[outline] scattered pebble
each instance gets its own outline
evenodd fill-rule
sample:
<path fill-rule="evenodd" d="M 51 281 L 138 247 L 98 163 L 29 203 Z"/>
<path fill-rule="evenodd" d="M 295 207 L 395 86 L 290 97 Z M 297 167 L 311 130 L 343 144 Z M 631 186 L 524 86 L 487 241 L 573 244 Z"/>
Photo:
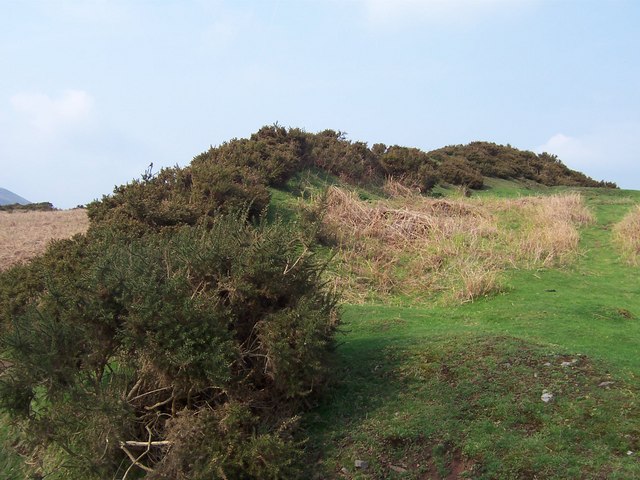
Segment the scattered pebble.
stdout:
<path fill-rule="evenodd" d="M 614 384 L 614 382 L 612 381 L 602 381 L 598 386 L 602 388 L 608 388 L 609 386 Z"/>
<path fill-rule="evenodd" d="M 551 402 L 554 398 L 554 395 L 546 390 L 543 390 L 543 392 L 541 396 L 541 400 L 546 403 L 547 403 Z"/>
<path fill-rule="evenodd" d="M 553 365 L 549 362 L 545 362 L 547 363 L 542 364 L 547 367 L 551 367 Z"/>
<path fill-rule="evenodd" d="M 627 455 L 630 456 L 631 456 L 635 453 L 633 451 L 629 450 L 628 452 L 627 450 Z"/>
<path fill-rule="evenodd" d="M 575 365 L 578 361 L 577 359 L 574 359 L 570 361 L 563 361 L 561 364 L 562 367 L 567 367 Z"/>
<path fill-rule="evenodd" d="M 368 462 L 363 460 L 355 460 L 355 468 L 362 469 L 366 469 L 368 466 Z"/>
<path fill-rule="evenodd" d="M 406 473 L 407 471 L 407 469 L 400 466 L 392 465 L 390 465 L 389 468 L 393 471 L 397 473 Z"/>

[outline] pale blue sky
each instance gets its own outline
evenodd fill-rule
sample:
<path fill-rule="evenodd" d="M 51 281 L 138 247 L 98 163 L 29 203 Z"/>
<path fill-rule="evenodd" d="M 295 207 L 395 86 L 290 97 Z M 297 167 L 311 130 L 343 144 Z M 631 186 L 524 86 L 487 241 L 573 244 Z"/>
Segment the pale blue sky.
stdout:
<path fill-rule="evenodd" d="M 0 185 L 32 201 L 50 201 L 62 209 L 85 203 L 140 175 L 151 161 L 156 166 L 185 165 L 199 152 L 231 138 L 248 136 L 262 125 L 276 123 L 315 131 L 330 128 L 347 132 L 350 139 L 429 148 L 480 140 L 508 143 L 519 148 L 555 153 L 568 165 L 596 178 L 616 181 L 625 188 L 640 188 L 640 1 L 538 0 L 219 0 L 0 0 Z"/>

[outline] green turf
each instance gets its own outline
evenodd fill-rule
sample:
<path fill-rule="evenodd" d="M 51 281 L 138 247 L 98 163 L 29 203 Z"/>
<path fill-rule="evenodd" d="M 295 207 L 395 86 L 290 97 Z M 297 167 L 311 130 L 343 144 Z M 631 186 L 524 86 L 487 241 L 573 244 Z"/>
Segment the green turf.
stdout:
<path fill-rule="evenodd" d="M 4 480 L 21 480 L 25 478 L 25 474 L 22 467 L 22 460 L 14 451 L 12 447 L 17 445 L 18 439 L 11 433 L 7 427 L 9 420 L 6 415 L 0 413 L 0 477 Z"/>

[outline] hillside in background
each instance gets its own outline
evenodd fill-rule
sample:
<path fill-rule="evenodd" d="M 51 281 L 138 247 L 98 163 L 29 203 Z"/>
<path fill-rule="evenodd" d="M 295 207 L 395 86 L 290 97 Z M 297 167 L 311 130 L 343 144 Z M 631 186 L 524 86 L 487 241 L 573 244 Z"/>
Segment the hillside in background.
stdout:
<path fill-rule="evenodd" d="M 16 204 L 20 204 L 25 205 L 31 203 L 31 202 L 8 190 L 0 187 L 0 206 L 7 205 Z"/>

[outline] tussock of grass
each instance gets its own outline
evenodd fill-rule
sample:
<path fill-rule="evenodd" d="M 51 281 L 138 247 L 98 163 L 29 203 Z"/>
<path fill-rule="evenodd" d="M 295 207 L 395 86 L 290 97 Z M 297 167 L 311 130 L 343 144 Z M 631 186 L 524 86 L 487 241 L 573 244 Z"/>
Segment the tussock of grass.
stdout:
<path fill-rule="evenodd" d="M 640 205 L 637 205 L 618 223 L 614 227 L 614 238 L 625 256 L 632 265 L 640 265 Z"/>
<path fill-rule="evenodd" d="M 26 261 L 43 252 L 50 241 L 54 239 L 69 238 L 76 234 L 85 232 L 88 227 L 88 219 L 85 209 L 75 209 L 62 211 L 0 212 L 0 270 L 4 270 L 12 265 Z"/>
<path fill-rule="evenodd" d="M 512 210 L 512 215 L 521 219 L 519 226 L 512 234 L 513 238 L 509 241 L 515 265 L 522 264 L 530 268 L 549 267 L 563 263 L 577 250 L 579 239 L 579 233 L 576 227 L 589 224 L 594 221 L 593 215 L 586 207 L 581 196 L 575 193 L 538 197 L 529 197 L 518 199 L 492 202 L 494 208 L 500 209 L 505 208 Z"/>
<path fill-rule="evenodd" d="M 391 186 L 386 191 L 399 194 L 391 199 L 372 202 L 361 201 L 355 193 L 334 186 L 329 188 L 322 205 L 323 221 L 327 234 L 338 243 L 336 286 L 343 290 L 351 302 L 400 295 L 423 297 L 443 292 L 445 297 L 465 302 L 500 291 L 500 274 L 506 267 L 548 267 L 563 264 L 577 251 L 579 238 L 577 227 L 592 221 L 592 216 L 585 206 L 580 195 L 570 194 L 509 200 L 501 199 L 435 199 L 419 196 L 407 189 L 399 189 Z"/>

